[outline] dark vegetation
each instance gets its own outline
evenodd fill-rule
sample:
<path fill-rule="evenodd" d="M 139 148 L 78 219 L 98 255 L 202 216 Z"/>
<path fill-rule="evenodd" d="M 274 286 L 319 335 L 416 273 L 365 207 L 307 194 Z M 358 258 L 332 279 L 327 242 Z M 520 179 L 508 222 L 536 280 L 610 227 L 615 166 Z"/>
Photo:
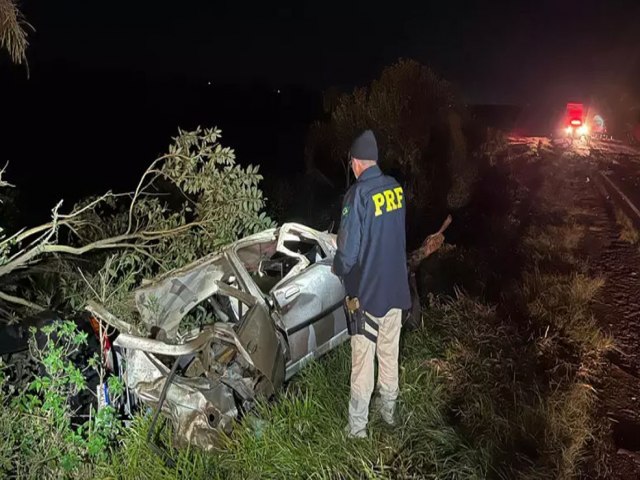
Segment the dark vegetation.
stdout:
<path fill-rule="evenodd" d="M 592 380 L 598 373 L 600 355 L 611 346 L 592 321 L 589 304 L 602 282 L 587 276 L 575 251 L 583 231 L 565 218 L 568 214 L 554 193 L 563 185 L 555 173 L 554 153 L 540 146 L 510 147 L 500 132 L 486 127 L 462 105 L 451 86 L 426 67 L 412 61 L 401 61 L 383 71 L 379 79 L 351 93 L 325 96 L 325 116 L 309 129 L 304 172 L 266 180 L 269 202 L 263 202 L 261 177 L 253 167 L 239 167 L 231 150 L 218 150 L 218 130 L 180 132 L 167 156 L 148 170 L 148 196 L 109 196 L 77 205 L 68 223 L 60 222 L 43 229 L 51 237 L 29 237 L 5 244 L 1 268 L 35 247 L 39 263 L 28 262 L 0 277 L 4 289 L 25 302 L 5 298 L 4 309 L 19 318 L 38 308 L 55 306 L 66 317 L 73 318 L 87 300 L 98 297 L 115 311 L 128 309 L 127 295 L 142 278 L 185 263 L 225 243 L 269 224 L 265 208 L 279 221 L 292 218 L 311 219 L 316 226 L 330 223 L 339 211 L 340 196 L 350 181 L 346 164 L 349 143 L 356 131 L 372 127 L 378 135 L 383 169 L 399 177 L 407 192 L 409 239 L 414 245 L 436 229 L 448 212 L 454 216 L 446 247 L 421 265 L 418 281 L 424 303 L 422 321 L 417 331 L 405 333 L 402 340 L 400 427 L 388 432 L 374 419 L 370 439 L 352 442 L 343 435 L 348 392 L 349 352 L 345 346 L 303 371 L 274 402 L 262 404 L 212 453 L 172 447 L 170 427 L 165 425 L 159 439 L 174 460 L 169 464 L 153 452 L 146 441 L 151 415 L 143 409 L 127 429 L 109 408 L 80 421 L 70 402 L 87 387 L 83 370 L 69 358 L 88 341 L 70 322 L 46 330 L 49 341 L 31 348 L 40 367 L 29 383 L 17 386 L 4 376 L 0 380 L 0 442 L 0 472 L 9 476 L 127 478 L 572 478 L 587 453 L 595 454 Z M 56 246 L 80 247 L 125 233 L 136 248 L 123 245 L 78 256 Z M 246 202 L 239 217 L 232 209 L 240 202 Z M 100 372 L 99 361 L 85 366 Z M 18 230 L 6 230 L 7 240 Z M 157 232 L 151 239 L 144 232 Z"/>
<path fill-rule="evenodd" d="M 479 159 L 473 157 L 486 139 L 484 132 L 477 132 L 469 120 L 468 114 L 455 95 L 453 87 L 428 68 L 410 60 L 403 60 L 384 70 L 379 78 L 366 87 L 359 88 L 348 94 L 325 95 L 326 120 L 315 123 L 310 129 L 305 155 L 307 169 L 334 186 L 345 189 L 351 181 L 348 166 L 348 151 L 351 141 L 359 131 L 370 127 L 376 132 L 382 169 L 397 177 L 404 185 L 408 203 L 408 227 L 412 242 L 420 242 L 429 230 L 441 221 L 443 212 L 457 211 L 467 205 L 473 184 L 477 177 Z"/>

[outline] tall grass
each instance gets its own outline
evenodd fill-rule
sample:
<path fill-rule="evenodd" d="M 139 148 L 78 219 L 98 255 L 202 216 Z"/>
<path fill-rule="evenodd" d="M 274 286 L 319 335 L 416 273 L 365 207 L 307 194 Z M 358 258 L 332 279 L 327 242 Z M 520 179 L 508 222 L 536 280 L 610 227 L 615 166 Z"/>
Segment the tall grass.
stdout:
<path fill-rule="evenodd" d="M 613 344 L 599 329 L 589 307 L 604 281 L 588 276 L 577 252 L 587 229 L 570 211 L 572 203 L 547 197 L 540 204 L 554 210 L 555 216 L 539 215 L 522 240 L 518 254 L 524 257 L 524 272 L 503 294 L 504 305 L 492 306 L 455 288 L 453 297 L 428 296 L 420 330 L 402 335 L 399 410 L 399 424 L 393 429 L 386 428 L 374 413 L 367 439 L 355 440 L 345 437 L 349 388 L 350 352 L 347 344 L 305 369 L 274 402 L 262 403 L 211 453 L 172 448 L 170 428 L 164 429 L 160 439 L 176 464 L 169 466 L 151 450 L 145 441 L 149 418 L 138 417 L 107 464 L 96 466 L 96 477 L 107 478 L 321 479 L 394 478 L 449 479 L 572 479 L 594 444 L 596 394 L 591 382 L 598 376 L 602 356 Z M 557 192 L 563 177 L 556 176 L 545 182 L 539 196 Z"/>
<path fill-rule="evenodd" d="M 348 439 L 344 430 L 346 423 L 350 362 L 348 346 L 343 347 L 306 369 L 275 402 L 260 404 L 255 413 L 237 425 L 233 434 L 223 439 L 220 449 L 209 454 L 193 450 L 181 451 L 172 449 L 168 431 L 162 437 L 177 465 L 171 469 L 150 449 L 145 440 L 148 419 L 140 417 L 126 434 L 121 448 L 115 451 L 110 464 L 100 466 L 97 477 L 106 478 L 240 478 L 244 479 L 273 478 L 486 478 L 489 460 L 484 452 L 471 444 L 450 424 L 447 403 L 449 397 L 443 374 L 438 373 L 429 363 L 442 350 L 437 337 L 425 328 L 414 334 L 403 337 L 401 378 L 402 392 L 399 401 L 399 424 L 393 430 L 387 429 L 374 415 L 369 438 L 362 440 Z"/>
<path fill-rule="evenodd" d="M 640 232 L 636 227 L 631 219 L 619 208 L 615 208 L 614 211 L 617 223 L 620 227 L 620 239 L 624 241 L 633 245 L 640 243 Z"/>
<path fill-rule="evenodd" d="M 231 436 L 224 438 L 218 450 L 209 454 L 194 450 L 172 450 L 169 430 L 161 436 L 177 465 L 168 468 L 145 442 L 148 419 L 138 417 L 109 464 L 100 466 L 98 478 L 222 478 L 226 479 L 291 478 L 417 478 L 440 479 L 523 478 L 569 478 L 581 463 L 593 426 L 590 414 L 595 396 L 578 364 L 588 351 L 601 347 L 602 337 L 574 333 L 587 317 L 585 303 L 594 295 L 600 282 L 577 276 L 564 278 L 536 273 L 529 276 L 519 292 L 529 303 L 528 327 L 504 321 L 496 310 L 460 292 L 455 298 L 434 299 L 425 310 L 422 329 L 402 336 L 401 353 L 401 395 L 399 401 L 399 424 L 390 431 L 374 414 L 368 439 L 352 440 L 345 436 L 350 362 L 348 345 L 341 348 L 304 370 L 273 403 L 261 403 L 254 414 L 240 422 Z M 575 353 L 567 355 L 567 345 L 575 345 Z M 598 331 L 587 321 L 585 331 Z M 539 295 L 548 286 L 551 292 Z"/>
<path fill-rule="evenodd" d="M 151 412 L 141 412 L 124 432 L 106 460 L 82 466 L 96 478 L 115 479 L 363 479 L 558 479 L 573 478 L 594 443 L 596 395 L 591 383 L 599 376 L 602 356 L 613 342 L 600 331 L 589 307 L 604 281 L 588 276 L 577 252 L 587 230 L 573 214 L 564 223 L 562 212 L 572 204 L 559 205 L 553 197 L 540 203 L 554 209 L 556 216 L 539 215 L 511 254 L 525 270 L 509 276 L 499 305 L 491 305 L 452 286 L 453 296 L 422 295 L 427 299 L 419 330 L 402 334 L 398 426 L 390 429 L 373 413 L 368 439 L 350 439 L 346 435 L 351 350 L 347 344 L 307 367 L 273 401 L 259 403 L 212 452 L 174 447 L 170 425 L 162 421 L 158 438 L 162 456 L 147 441 Z M 477 284 L 499 281 L 499 274 L 482 275 L 488 270 L 477 265 L 497 257 L 479 251 L 458 250 L 452 271 L 470 270 Z M 12 422 L 0 422 L 0 439 L 11 439 Z M 552 177 L 554 188 L 545 183 L 539 196 L 557 191 L 561 176 Z M 509 234 L 506 221 L 490 231 L 496 235 Z M 12 463 L 10 456 L 0 454 L 0 468 Z"/>

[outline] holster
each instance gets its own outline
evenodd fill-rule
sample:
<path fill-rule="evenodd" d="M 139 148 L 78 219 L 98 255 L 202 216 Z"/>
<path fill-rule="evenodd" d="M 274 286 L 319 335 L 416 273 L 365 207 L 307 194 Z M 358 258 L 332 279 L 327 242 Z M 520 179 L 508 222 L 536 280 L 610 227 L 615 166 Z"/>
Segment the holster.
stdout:
<path fill-rule="evenodd" d="M 377 323 L 370 318 L 360 306 L 359 301 L 357 297 L 350 297 L 346 296 L 344 304 L 345 312 L 347 320 L 347 329 L 350 336 L 357 335 L 363 335 L 369 340 L 375 343 L 377 342 L 377 334 L 379 327 Z M 370 325 L 370 326 L 376 333 L 375 335 L 365 328 L 366 323 Z"/>

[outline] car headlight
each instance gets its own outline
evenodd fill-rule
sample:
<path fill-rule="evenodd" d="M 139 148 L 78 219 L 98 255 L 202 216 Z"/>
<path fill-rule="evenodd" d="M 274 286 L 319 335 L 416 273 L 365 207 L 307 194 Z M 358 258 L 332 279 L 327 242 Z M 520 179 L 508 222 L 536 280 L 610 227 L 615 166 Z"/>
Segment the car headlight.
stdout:
<path fill-rule="evenodd" d="M 588 128 L 586 125 L 582 125 L 577 129 L 577 133 L 580 135 L 587 135 L 588 133 Z"/>

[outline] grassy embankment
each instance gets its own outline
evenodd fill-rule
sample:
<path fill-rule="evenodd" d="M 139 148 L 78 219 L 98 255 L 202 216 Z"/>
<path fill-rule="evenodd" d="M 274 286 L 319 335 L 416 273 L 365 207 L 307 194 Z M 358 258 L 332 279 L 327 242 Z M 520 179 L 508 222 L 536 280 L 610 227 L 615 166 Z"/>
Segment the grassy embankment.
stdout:
<path fill-rule="evenodd" d="M 193 450 L 170 450 L 177 465 L 168 468 L 145 442 L 149 419 L 140 418 L 123 436 L 122 443 L 107 465 L 96 466 L 96 476 L 106 478 L 430 478 L 447 479 L 520 478 L 531 479 L 572 478 L 592 441 L 597 422 L 594 416 L 595 391 L 590 385 L 598 370 L 601 355 L 612 344 L 597 328 L 588 306 L 603 282 L 589 277 L 577 253 L 585 229 L 559 191 L 568 190 L 557 168 L 543 152 L 527 159 L 513 158 L 507 167 L 518 180 L 519 160 L 536 169 L 544 181 L 535 191 L 522 182 L 511 193 L 512 208 L 497 220 L 506 233 L 521 197 L 534 195 L 535 210 L 516 251 L 498 252 L 497 258 L 509 263 L 514 256 L 522 260 L 522 269 L 517 278 L 506 285 L 500 299 L 491 304 L 481 296 L 472 296 L 457 288 L 455 296 L 429 296 L 420 330 L 403 334 L 401 352 L 401 392 L 398 427 L 388 431 L 374 418 L 368 440 L 348 440 L 342 431 L 346 422 L 349 372 L 349 349 L 347 345 L 308 368 L 292 382 L 275 403 L 262 405 L 227 438 L 219 452 L 208 454 Z M 446 257 L 462 264 L 485 253 L 449 247 L 433 262 Z M 469 274 L 482 283 L 483 269 L 469 268 Z M 167 428 L 161 438 L 170 449 L 170 436 Z"/>

